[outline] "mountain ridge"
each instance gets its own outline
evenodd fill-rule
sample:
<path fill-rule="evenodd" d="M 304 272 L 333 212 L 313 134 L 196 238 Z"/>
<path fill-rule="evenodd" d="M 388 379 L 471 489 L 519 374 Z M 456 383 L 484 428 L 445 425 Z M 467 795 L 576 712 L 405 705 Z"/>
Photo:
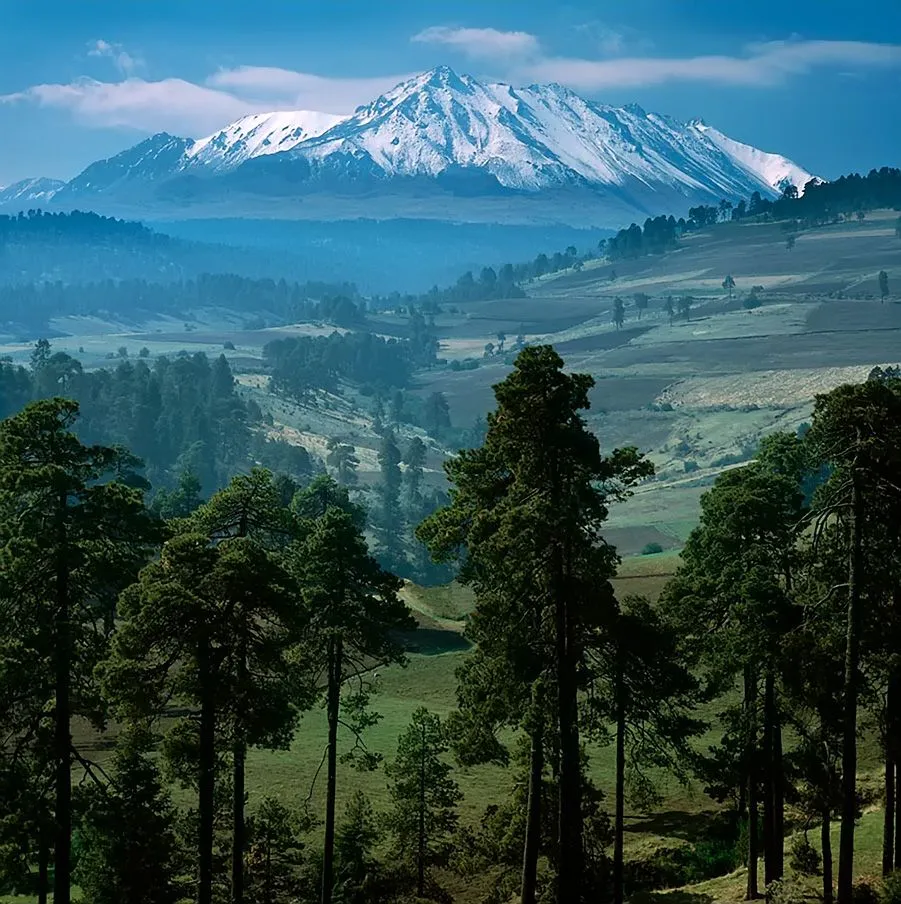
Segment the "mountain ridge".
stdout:
<path fill-rule="evenodd" d="M 774 198 L 788 182 L 801 189 L 814 176 L 787 158 L 734 140 L 699 120 L 684 123 L 633 104 L 618 108 L 591 101 L 558 84 L 516 87 L 500 83 L 484 83 L 439 66 L 403 82 L 347 116 L 301 111 L 252 114 L 198 140 L 159 133 L 108 159 L 96 162 L 45 198 L 53 206 L 138 207 L 167 214 L 196 210 L 205 205 L 255 208 L 262 199 L 274 208 L 296 209 L 340 207 L 347 198 L 381 199 L 389 209 L 403 210 L 447 203 L 447 218 L 465 220 L 472 205 L 498 199 L 497 208 L 528 210 L 527 200 L 545 196 L 561 221 L 574 216 L 567 201 L 553 197 L 583 196 L 595 226 L 620 226 L 624 217 L 685 210 L 694 204 L 747 197 L 754 191 Z"/>

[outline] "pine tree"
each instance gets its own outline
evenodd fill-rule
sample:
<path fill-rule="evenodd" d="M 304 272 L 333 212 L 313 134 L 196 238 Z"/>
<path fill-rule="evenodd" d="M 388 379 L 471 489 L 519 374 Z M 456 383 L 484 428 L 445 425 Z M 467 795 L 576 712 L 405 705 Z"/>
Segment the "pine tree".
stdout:
<path fill-rule="evenodd" d="M 301 678 L 300 674 L 290 676 L 285 656 L 298 639 L 305 617 L 298 598 L 292 612 L 286 604 L 269 611 L 256 600 L 238 602 L 232 614 L 236 646 L 233 669 L 234 691 L 231 704 L 233 770 L 232 904 L 243 904 L 243 867 L 245 856 L 245 759 L 248 745 L 281 747 L 290 736 L 296 706 L 302 703 L 303 691 L 295 682 Z M 298 533 L 297 520 L 282 502 L 270 472 L 255 467 L 249 475 L 235 476 L 227 487 L 216 494 L 192 516 L 189 529 L 205 534 L 213 542 L 234 538 L 249 538 L 271 552 L 283 550 Z M 265 662 L 256 661 L 255 674 L 251 677 L 249 669 L 255 645 L 258 651 L 265 647 Z M 260 696 L 260 679 L 266 680 L 268 700 L 252 699 Z M 259 625 L 262 617 L 268 618 L 268 631 Z M 281 681 L 283 686 L 272 686 Z"/>
<path fill-rule="evenodd" d="M 132 726 L 119 738 L 113 760 L 110 781 L 106 786 L 91 786 L 79 803 L 84 811 L 79 823 L 80 851 L 75 877 L 85 897 L 94 904 L 119 904 L 124 901 L 140 904 L 174 904 L 183 897 L 177 878 L 180 872 L 180 858 L 174 831 L 175 810 L 164 789 L 158 769 L 149 756 L 153 745 L 153 736 L 140 726 Z"/>
<path fill-rule="evenodd" d="M 78 404 L 60 398 L 33 403 L 0 425 L 0 511 L 3 515 L 3 595 L 10 605 L 3 631 L 27 630 L 22 637 L 35 652 L 30 683 L 39 698 L 32 698 L 31 712 L 39 715 L 46 704 L 52 703 L 53 735 L 46 761 L 55 789 L 54 812 L 54 901 L 65 904 L 70 901 L 72 818 L 72 717 L 80 715 L 96 721 L 100 714 L 93 668 L 103 654 L 112 622 L 111 613 L 116 593 L 140 567 L 156 534 L 146 512 L 141 491 L 113 479 L 121 453 L 112 448 L 83 445 L 71 430 L 78 416 Z"/>
<path fill-rule="evenodd" d="M 617 330 L 621 329 L 624 323 L 625 315 L 625 307 L 621 298 L 617 296 L 614 298 L 612 312 L 613 316 L 613 320 Z"/>
<path fill-rule="evenodd" d="M 379 828 L 370 800 L 358 789 L 350 798 L 346 806 L 343 818 L 336 828 L 335 841 L 335 900 L 341 904 L 369 904 L 374 898 L 378 888 L 385 883 L 382 869 L 374 854 L 379 838 Z"/>
<path fill-rule="evenodd" d="M 303 845 L 299 840 L 302 829 L 307 827 L 304 820 L 273 797 L 265 797 L 250 815 L 247 822 L 247 877 L 246 900 L 251 904 L 286 904 L 299 899 L 304 887 L 301 872 L 303 864 Z"/>
<path fill-rule="evenodd" d="M 328 506 L 325 511 L 303 525 L 301 538 L 291 549 L 291 567 L 301 589 L 310 615 L 305 644 L 311 659 L 322 664 L 325 674 L 325 699 L 328 723 L 325 835 L 322 886 L 322 904 L 331 904 L 334 892 L 335 802 L 336 796 L 338 727 L 344 709 L 349 717 L 346 723 L 359 735 L 375 718 L 367 709 L 370 687 L 366 677 L 375 663 L 404 662 L 403 652 L 397 640 L 397 631 L 412 630 L 415 624 L 406 606 L 396 595 L 402 584 L 395 576 L 383 570 L 370 555 L 358 519 L 343 508 Z M 303 492 L 297 499 L 296 510 L 305 508 Z M 342 706 L 342 690 L 347 690 Z"/>
<path fill-rule="evenodd" d="M 452 777 L 452 768 L 442 757 L 448 750 L 447 733 L 439 717 L 420 707 L 413 714 L 410 725 L 399 738 L 396 758 L 385 768 L 389 778 L 393 808 L 388 818 L 398 856 L 402 861 L 413 865 L 417 898 L 425 898 L 431 881 L 431 868 L 446 864 L 458 821 L 457 806 L 462 797 L 457 784 Z"/>
<path fill-rule="evenodd" d="M 179 721 L 166 738 L 166 753 L 183 784 L 197 787 L 199 820 L 198 839 L 198 904 L 212 904 L 214 823 L 217 806 L 215 795 L 218 759 L 238 731 L 250 743 L 273 737 L 289 738 L 296 715 L 297 688 L 293 663 L 285 658 L 288 646 L 296 640 L 297 594 L 292 580 L 270 553 L 249 537 L 228 537 L 212 545 L 208 535 L 196 532 L 179 534 L 164 545 L 159 561 L 144 567 L 138 582 L 123 593 L 120 607 L 121 627 L 114 640 L 112 655 L 102 668 L 105 689 L 124 716 L 136 719 L 159 718 L 169 702 L 180 704 L 192 713 Z"/>
<path fill-rule="evenodd" d="M 799 474 L 780 474 L 765 460 L 719 475 L 712 489 L 702 496 L 700 525 L 691 533 L 683 554 L 683 563 L 664 594 L 663 605 L 670 618 L 681 626 L 682 635 L 711 676 L 731 676 L 742 681 L 744 713 L 741 725 L 746 747 L 743 759 L 749 831 L 748 899 L 758 896 L 756 866 L 758 854 L 757 823 L 758 789 L 763 786 L 764 849 L 768 883 L 782 876 L 783 827 L 781 726 L 778 685 L 783 663 L 780 652 L 783 638 L 795 627 L 799 616 L 791 597 L 795 544 L 803 524 L 804 507 Z M 765 687 L 762 700 L 760 694 L 761 678 Z M 762 721 L 763 740 L 758 733 Z"/>
<path fill-rule="evenodd" d="M 646 810 L 659 799 L 652 778 L 652 769 L 666 769 L 686 782 L 692 757 L 691 742 L 707 726 L 690 715 L 702 696 L 700 684 L 688 669 L 678 643 L 678 632 L 665 622 L 645 598 L 630 597 L 623 601 L 615 620 L 591 640 L 590 647 L 592 682 L 589 699 L 592 711 L 601 721 L 599 728 L 602 736 L 611 724 L 615 738 L 614 849 L 613 870 L 614 904 L 621 904 L 624 899 L 624 865 L 623 848 L 627 786 L 636 805 Z"/>
<path fill-rule="evenodd" d="M 357 470 L 359 463 L 355 448 L 349 444 L 342 443 L 334 438 L 330 438 L 327 443 L 326 465 L 330 468 L 339 484 L 349 487 L 357 486 L 358 481 Z"/>
<path fill-rule="evenodd" d="M 452 487 L 452 504 L 426 520 L 417 533 L 439 558 L 466 553 L 460 579 L 474 587 L 479 605 L 472 621 L 480 626 L 479 646 L 489 673 L 500 676 L 498 681 L 465 686 L 459 696 L 489 694 L 473 710 L 489 740 L 498 726 L 527 711 L 541 712 L 545 707 L 522 707 L 524 694 L 542 686 L 538 679 L 546 675 L 553 701 L 554 723 L 532 722 L 534 732 L 547 730 L 559 755 L 558 788 L 558 894 L 561 901 L 578 900 L 583 881 L 583 784 L 579 735 L 578 695 L 583 677 L 585 633 L 598 627 L 612 610 L 613 596 L 608 580 L 615 570 L 616 553 L 599 539 L 608 503 L 627 494 L 630 485 L 653 471 L 633 449 L 615 450 L 608 458 L 600 455 L 597 439 L 587 431 L 580 412 L 588 407 L 589 376 L 564 374 L 562 359 L 548 346 L 534 346 L 519 353 L 510 376 L 495 387 L 498 409 L 490 415 L 488 435 L 481 449 L 465 450 L 445 465 Z M 519 706 L 499 715 L 513 694 Z M 533 751 L 538 758 L 545 745 L 536 742 Z"/>
<path fill-rule="evenodd" d="M 889 511 L 897 507 L 899 494 L 895 476 L 901 468 L 897 450 L 901 447 L 901 396 L 889 382 L 876 379 L 856 386 L 844 386 L 816 398 L 812 428 L 806 438 L 818 463 L 834 469 L 819 498 L 816 509 L 821 525 L 838 514 L 842 529 L 847 563 L 843 583 L 847 600 L 844 654 L 842 749 L 842 798 L 838 882 L 838 904 L 850 904 L 853 886 L 855 824 L 857 815 L 857 752 L 858 710 L 861 687 L 861 633 L 865 618 L 863 607 L 867 601 L 868 577 L 864 570 L 864 550 L 869 538 L 879 536 L 886 528 Z"/>
<path fill-rule="evenodd" d="M 411 520 L 416 521 L 421 517 L 422 506 L 423 502 L 422 495 L 423 467 L 425 463 L 426 453 L 425 445 L 419 437 L 414 437 L 410 441 L 403 455 L 403 462 L 405 466 L 403 473 L 403 480 L 405 492 L 405 507 Z"/>

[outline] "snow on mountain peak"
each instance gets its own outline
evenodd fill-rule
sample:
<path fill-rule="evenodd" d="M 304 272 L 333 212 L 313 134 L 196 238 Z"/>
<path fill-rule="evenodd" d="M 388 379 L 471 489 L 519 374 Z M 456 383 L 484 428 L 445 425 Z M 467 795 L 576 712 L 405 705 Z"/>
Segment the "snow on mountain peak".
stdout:
<path fill-rule="evenodd" d="M 816 177 L 782 155 L 763 151 L 730 138 L 699 119 L 692 122 L 689 126 L 730 157 L 737 165 L 766 183 L 772 190 L 777 191 L 790 184 L 794 185 L 802 194 L 806 184 Z"/>
<path fill-rule="evenodd" d="M 186 151 L 187 165 L 209 167 L 215 170 L 225 170 L 234 168 L 250 158 L 289 151 L 308 139 L 318 136 L 346 118 L 339 115 L 310 111 L 290 111 L 248 115 L 209 136 L 197 140 Z"/>

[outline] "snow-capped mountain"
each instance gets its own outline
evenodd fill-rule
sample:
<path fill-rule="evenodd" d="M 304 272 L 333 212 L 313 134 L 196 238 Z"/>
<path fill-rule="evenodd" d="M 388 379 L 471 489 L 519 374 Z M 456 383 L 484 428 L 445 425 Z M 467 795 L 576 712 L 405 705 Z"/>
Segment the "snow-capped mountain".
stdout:
<path fill-rule="evenodd" d="M 631 105 L 621 109 L 586 100 L 558 84 L 525 87 L 483 83 L 442 66 L 404 82 L 347 117 L 304 111 L 251 115 L 210 136 L 194 140 L 158 134 L 110 159 L 93 164 L 54 195 L 53 205 L 140 206 L 143 213 L 158 209 L 169 215 L 229 205 L 237 211 L 250 206 L 274 213 L 336 217 L 352 202 L 355 215 L 400 215 L 432 205 L 444 219 L 466 219 L 468 209 L 492 207 L 508 220 L 517 205 L 536 213 L 536 199 L 558 219 L 571 219 L 577 206 L 598 225 L 621 226 L 626 218 L 681 211 L 696 203 L 748 197 L 754 190 L 773 197 L 790 181 L 801 189 L 813 177 L 789 159 L 737 142 L 700 121 L 685 123 Z"/>
<path fill-rule="evenodd" d="M 7 207 L 14 207 L 18 210 L 48 203 L 53 197 L 66 183 L 60 180 L 41 177 L 22 180 L 5 187 L 0 187 L 0 209 Z"/>
<path fill-rule="evenodd" d="M 195 141 L 185 152 L 184 168 L 205 167 L 216 172 L 224 172 L 235 168 L 251 158 L 290 151 L 302 143 L 325 132 L 346 118 L 338 115 L 307 111 L 295 111 L 251 115 L 241 119 L 212 135 Z"/>

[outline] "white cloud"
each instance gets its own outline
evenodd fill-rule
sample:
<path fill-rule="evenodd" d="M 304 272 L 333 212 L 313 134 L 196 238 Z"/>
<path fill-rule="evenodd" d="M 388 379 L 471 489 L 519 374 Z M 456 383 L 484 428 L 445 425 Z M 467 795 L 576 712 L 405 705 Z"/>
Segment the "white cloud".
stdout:
<path fill-rule="evenodd" d="M 592 91 L 609 87 L 641 87 L 676 81 L 707 82 L 722 85 L 766 87 L 780 85 L 790 76 L 807 74 L 817 68 L 829 66 L 882 67 L 901 66 L 901 45 L 846 41 L 796 41 L 751 45 L 742 56 L 710 55 L 680 58 L 650 57 L 631 57 L 597 60 L 557 57 L 544 57 L 520 69 L 520 76 L 540 81 L 557 81 L 578 90 Z"/>
<path fill-rule="evenodd" d="M 413 42 L 439 44 L 452 47 L 470 57 L 480 59 L 488 59 L 526 57 L 538 54 L 541 47 L 536 36 L 523 31 L 502 31 L 491 28 L 468 28 L 444 26 L 434 26 L 425 29 L 412 37 Z"/>
<path fill-rule="evenodd" d="M 249 102 L 229 94 L 179 79 L 168 79 L 157 81 L 131 78 L 113 83 L 84 78 L 68 84 L 41 84 L 16 93 L 0 96 L 0 103 L 32 103 L 42 107 L 67 111 L 84 124 L 100 127 L 127 127 L 150 133 L 166 131 L 185 137 L 197 137 L 207 134 L 248 113 L 267 110 L 266 104 Z"/>
<path fill-rule="evenodd" d="M 105 58 L 110 59 L 123 75 L 130 76 L 144 63 L 141 59 L 127 52 L 121 44 L 111 43 L 102 39 L 98 39 L 88 43 L 87 56 L 92 57 Z"/>
<path fill-rule="evenodd" d="M 277 105 L 341 114 L 352 112 L 356 107 L 369 102 L 411 76 L 407 74 L 360 78 L 332 78 L 274 67 L 242 66 L 230 69 L 221 69 L 206 79 L 206 85 L 218 89 L 225 89 L 242 96 L 264 97 Z"/>
<path fill-rule="evenodd" d="M 105 128 L 126 127 L 149 133 L 165 131 L 184 137 L 203 137 L 250 113 L 297 108 L 332 113 L 346 113 L 393 87 L 409 76 L 403 75 L 358 79 L 335 79 L 283 69 L 260 67 L 241 67 L 213 73 L 203 85 L 175 78 L 152 81 L 130 76 L 114 83 L 85 77 L 66 84 L 42 84 L 0 97 L 2 104 L 31 103 L 41 107 L 67 111 L 84 125 Z"/>

